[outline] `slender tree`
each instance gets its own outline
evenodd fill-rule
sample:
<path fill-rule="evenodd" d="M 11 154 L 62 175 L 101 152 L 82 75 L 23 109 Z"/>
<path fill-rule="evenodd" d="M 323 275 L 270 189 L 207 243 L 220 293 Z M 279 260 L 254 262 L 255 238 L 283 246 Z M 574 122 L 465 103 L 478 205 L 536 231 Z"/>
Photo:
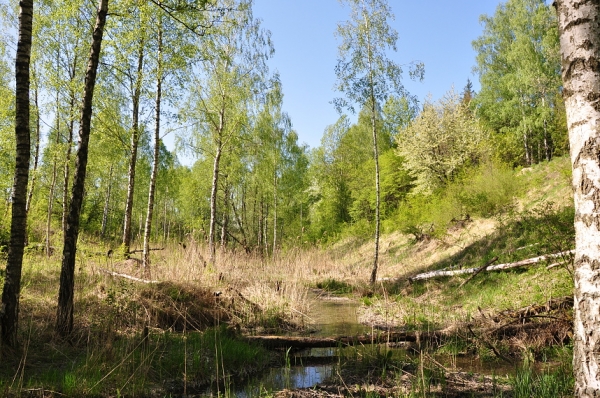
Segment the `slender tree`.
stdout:
<path fill-rule="evenodd" d="M 16 148 L 15 170 L 12 199 L 11 235 L 9 245 L 5 279 L 2 297 L 2 308 L 0 312 L 0 333 L 2 343 L 13 347 L 18 344 L 17 338 L 22 265 L 27 221 L 27 190 L 29 175 L 30 151 L 30 63 L 33 17 L 33 0 L 21 0 L 19 18 L 19 37 L 17 47 L 15 67 L 16 83 L 15 92 L 16 101 L 15 105 L 16 119 L 15 126 Z"/>
<path fill-rule="evenodd" d="M 64 239 L 57 314 L 56 331 L 61 337 L 66 337 L 72 332 L 73 326 L 74 273 L 81 210 L 83 199 L 87 164 L 92 112 L 92 104 L 104 28 L 108 11 L 108 0 L 100 0 L 98 7 L 91 48 L 86 72 L 79 130 L 79 144 L 76 156 L 75 172 Z"/>
<path fill-rule="evenodd" d="M 133 49 L 131 54 L 124 53 L 119 43 L 116 43 L 117 62 L 122 62 L 129 66 L 125 73 L 125 78 L 129 84 L 128 90 L 131 96 L 131 132 L 129 150 L 129 162 L 127 192 L 124 217 L 122 244 L 123 253 L 127 259 L 129 255 L 132 234 L 131 230 L 133 218 L 134 197 L 136 181 L 136 169 L 141 132 L 140 124 L 142 94 L 144 81 L 147 74 L 145 66 L 147 63 L 146 58 L 148 35 L 148 9 L 146 5 L 141 3 L 135 3 L 135 20 L 127 19 L 120 29 L 126 44 L 131 40 Z"/>
<path fill-rule="evenodd" d="M 237 145 L 248 123 L 248 106 L 259 84 L 263 81 L 267 71 L 266 60 L 273 52 L 269 33 L 261 29 L 260 20 L 254 19 L 251 10 L 251 1 L 226 0 L 223 5 L 232 11 L 225 13 L 222 18 L 223 23 L 211 33 L 210 40 L 200 42 L 202 62 L 190 98 L 195 104 L 191 109 L 190 115 L 196 122 L 197 129 L 193 138 L 195 148 L 199 148 L 199 154 L 205 158 L 212 158 L 212 178 L 210 200 L 210 215 L 208 239 L 210 254 L 210 262 L 215 263 L 216 247 L 218 194 L 223 164 L 231 151 Z"/>
<path fill-rule="evenodd" d="M 72 151 L 75 126 L 78 117 L 77 112 L 83 85 L 85 52 L 89 49 L 83 44 L 84 38 L 91 34 L 91 26 L 84 20 L 85 6 L 80 2 L 58 0 L 51 2 L 41 2 L 36 9 L 34 39 L 36 43 L 34 57 L 39 65 L 38 70 L 39 89 L 41 94 L 49 93 L 49 96 L 41 95 L 41 101 L 45 98 L 56 98 L 56 104 L 52 105 L 54 121 L 45 150 L 43 165 L 52 163 L 51 183 L 48 196 L 49 203 L 59 196 L 62 209 L 61 228 L 64 232 L 68 210 L 69 189 L 72 165 Z M 41 108 L 50 107 L 50 103 L 42 104 Z M 54 204 L 48 206 L 48 210 L 53 211 Z M 52 214 L 48 214 L 47 220 L 52 220 Z M 41 178 L 43 179 L 44 168 L 41 169 Z M 57 177 L 62 168 L 62 178 Z M 47 241 L 49 243 L 49 233 Z"/>
<path fill-rule="evenodd" d="M 162 93 L 163 71 L 163 29 L 160 19 L 158 23 L 157 54 L 157 64 L 155 110 L 155 130 L 154 139 L 153 162 L 150 180 L 147 211 L 144 231 L 143 254 L 143 266 L 146 274 L 149 274 L 150 260 L 149 261 L 150 240 L 150 236 L 152 224 L 156 184 L 159 164 L 159 153 L 161 141 L 160 136 L 161 105 Z"/>
<path fill-rule="evenodd" d="M 0 229 L 0 233 L 4 236 L 8 236 L 9 221 L 4 219 L 9 217 L 10 196 L 12 192 L 11 188 L 14 182 L 14 169 L 15 165 L 14 156 L 15 151 L 14 144 L 15 125 L 14 104 L 14 89 L 9 82 L 13 80 L 14 73 L 14 69 L 8 61 L 6 53 L 6 43 L 2 42 L 0 45 L 0 193 L 0 222 L 5 226 Z"/>
<path fill-rule="evenodd" d="M 28 213 L 30 209 L 31 203 L 36 186 L 36 177 L 37 179 L 39 161 L 40 151 L 41 132 L 40 125 L 40 114 L 39 93 L 39 89 L 36 81 L 34 91 L 34 100 L 33 104 L 35 111 L 35 128 L 34 155 L 32 172 L 32 176 L 27 196 L 26 205 L 26 212 Z"/>
<path fill-rule="evenodd" d="M 598 88 L 600 84 L 600 0 L 557 0 L 555 4 L 558 15 L 562 64 L 563 95 L 566 107 L 573 175 L 576 245 L 574 281 L 574 349 L 573 366 L 575 377 L 575 397 L 600 397 L 600 358 L 597 353 L 600 342 L 600 242 L 600 161 L 600 131 L 598 125 L 600 114 Z"/>
<path fill-rule="evenodd" d="M 375 190 L 376 194 L 374 252 L 373 267 L 370 280 L 373 285 L 376 281 L 378 265 L 380 226 L 380 181 L 378 135 L 378 116 L 381 106 L 386 100 L 389 94 L 396 93 L 400 96 L 407 96 L 401 81 L 402 67 L 388 58 L 385 52 L 389 49 L 396 51 L 397 32 L 389 26 L 388 20 L 395 18 L 386 0 L 340 0 L 341 3 L 348 3 L 351 7 L 350 21 L 338 25 L 337 35 L 341 40 L 339 47 L 339 57 L 335 70 L 337 77 L 336 89 L 346 94 L 346 99 L 336 98 L 334 103 L 339 112 L 345 108 L 354 111 L 354 104 L 358 104 L 362 107 L 369 107 L 371 127 L 373 155 L 375 163 Z M 409 71 L 412 77 L 423 78 L 423 64 L 417 64 Z"/>

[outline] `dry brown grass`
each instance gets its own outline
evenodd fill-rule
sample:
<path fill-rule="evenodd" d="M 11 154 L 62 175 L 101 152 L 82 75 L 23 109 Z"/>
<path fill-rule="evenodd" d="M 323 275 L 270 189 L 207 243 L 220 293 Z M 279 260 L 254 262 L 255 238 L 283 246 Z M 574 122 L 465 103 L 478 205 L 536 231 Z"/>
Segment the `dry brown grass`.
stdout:
<path fill-rule="evenodd" d="M 186 248 L 174 244 L 161 251 L 152 251 L 150 275 L 144 272 L 139 260 L 133 259 L 122 261 L 104 256 L 105 250 L 90 250 L 91 254 L 82 249 L 77 260 L 75 291 L 75 327 L 74 342 L 87 340 L 89 331 L 109 328 L 117 333 L 139 332 L 145 325 L 167 330 L 200 329 L 227 321 L 242 327 L 278 327 L 296 328 L 306 323 L 304 316 L 309 310 L 308 282 L 313 271 L 310 265 L 320 256 L 315 251 L 302 256 L 296 252 L 280 255 L 274 260 L 251 255 L 220 252 L 214 265 L 205 265 L 207 256 L 206 248 L 192 241 L 186 243 Z M 21 308 L 22 322 L 35 324 L 35 334 L 46 336 L 40 340 L 52 341 L 60 271 L 60 257 L 56 254 L 50 259 L 36 252 L 25 256 Z M 109 274 L 106 271 L 159 282 L 148 284 Z"/>

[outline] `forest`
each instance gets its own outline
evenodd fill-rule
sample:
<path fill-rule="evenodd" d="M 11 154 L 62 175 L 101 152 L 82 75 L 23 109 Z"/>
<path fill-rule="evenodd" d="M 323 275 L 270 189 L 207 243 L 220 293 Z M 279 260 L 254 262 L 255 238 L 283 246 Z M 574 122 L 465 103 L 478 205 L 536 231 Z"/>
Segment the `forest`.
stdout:
<path fill-rule="evenodd" d="M 584 281 L 586 263 L 595 271 L 594 255 L 579 249 L 582 226 L 596 225 L 585 200 L 594 200 L 596 151 L 575 141 L 573 108 L 588 109 L 570 99 L 582 90 L 577 73 L 564 73 L 570 55 L 565 52 L 571 1 L 509 0 L 499 4 L 494 14 L 481 16 L 482 34 L 472 41 L 479 92 L 468 79 L 462 88 L 448 87 L 445 96 L 421 101 L 404 87 L 405 79 L 426 80 L 424 63 L 398 65 L 388 57 L 396 49 L 398 34 L 387 24 L 394 11 L 386 0 L 340 0 L 349 6 L 348 19 L 337 26 L 339 47 L 333 104 L 340 118 L 324 129 L 320 147 L 303 145 L 285 108 L 283 82 L 267 65 L 276 50 L 250 0 L 104 0 L 93 2 L 24 0 L 0 5 L 3 36 L 0 46 L 0 240 L 2 303 L 0 314 L 0 386 L 1 396 L 275 396 L 279 397 L 384 396 L 573 396 L 594 396 L 594 370 L 577 366 L 585 350 L 577 337 L 586 327 L 583 298 L 592 297 L 586 308 L 599 307 Z M 295 363 L 318 358 L 300 356 L 304 347 L 331 347 L 337 350 L 329 360 L 334 370 L 330 377 L 310 385 L 262 386 L 242 393 L 236 388 L 271 368 L 292 369 Z M 365 328 L 321 336 L 317 315 L 324 302 L 350 304 Z M 584 39 L 584 49 L 599 52 L 600 46 Z M 468 369 L 458 363 L 466 358 L 479 364 Z M 575 149 L 583 151 L 575 164 L 568 159 Z M 597 89 L 581 97 L 594 103 Z"/>

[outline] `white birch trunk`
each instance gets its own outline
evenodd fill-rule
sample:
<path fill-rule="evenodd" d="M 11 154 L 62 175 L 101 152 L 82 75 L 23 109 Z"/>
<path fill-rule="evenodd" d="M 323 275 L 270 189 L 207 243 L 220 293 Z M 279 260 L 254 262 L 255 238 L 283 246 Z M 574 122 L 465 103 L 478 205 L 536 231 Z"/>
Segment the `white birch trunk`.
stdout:
<path fill-rule="evenodd" d="M 558 13 L 562 66 L 563 94 L 566 109 L 570 143 L 570 153 L 573 170 L 576 239 L 574 307 L 574 352 L 573 365 L 575 377 L 575 397 L 600 397 L 600 276 L 600 2 L 588 0 L 557 0 L 555 4 Z"/>
<path fill-rule="evenodd" d="M 150 241 L 153 217 L 157 176 L 158 174 L 160 146 L 160 124 L 162 92 L 162 58 L 163 54 L 162 29 L 162 22 L 159 21 L 158 33 L 157 64 L 157 79 L 156 88 L 155 111 L 155 130 L 153 158 L 153 162 L 150 180 L 146 218 L 144 228 L 143 251 L 143 267 L 145 276 L 149 278 L 150 272 Z"/>

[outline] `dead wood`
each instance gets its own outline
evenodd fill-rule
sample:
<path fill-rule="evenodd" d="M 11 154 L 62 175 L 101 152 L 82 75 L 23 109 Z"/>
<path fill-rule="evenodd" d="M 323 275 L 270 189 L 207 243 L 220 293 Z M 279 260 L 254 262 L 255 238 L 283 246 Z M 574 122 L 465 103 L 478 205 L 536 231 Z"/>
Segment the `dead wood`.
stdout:
<path fill-rule="evenodd" d="M 390 342 L 423 342 L 421 341 L 440 342 L 447 334 L 441 331 L 421 332 L 411 332 L 404 331 L 400 332 L 387 332 L 375 335 L 370 334 L 354 336 L 311 337 L 283 336 L 269 335 L 271 336 L 244 336 L 247 341 L 260 344 L 270 349 L 285 348 L 296 348 L 300 349 L 309 348 L 321 348 L 343 346 L 348 346 L 370 344 L 380 344 Z"/>
<path fill-rule="evenodd" d="M 536 264 L 545 260 L 569 255 L 574 253 L 574 250 L 573 250 L 530 258 L 515 262 L 488 266 L 484 271 L 496 271 L 509 269 L 529 265 Z M 409 281 L 424 280 L 444 276 L 452 276 L 464 274 L 474 274 L 482 271 L 480 267 L 478 268 L 470 268 L 454 270 L 441 270 L 422 273 L 410 278 Z"/>
<path fill-rule="evenodd" d="M 536 316 L 543 313 L 548 313 L 559 310 L 567 310 L 573 308 L 573 296 L 565 296 L 548 300 L 545 304 L 534 304 L 515 310 L 506 310 L 499 313 L 493 318 L 497 323 L 499 318 L 506 318 L 521 319 L 527 317 Z"/>
<path fill-rule="evenodd" d="M 475 339 L 480 341 L 486 346 L 493 351 L 494 354 L 500 359 L 501 359 L 510 364 L 514 363 L 511 359 L 499 352 L 495 345 L 487 339 L 485 337 L 476 335 L 472 329 L 471 325 L 468 325 L 468 329 L 470 333 Z"/>
<path fill-rule="evenodd" d="M 130 251 L 129 250 L 128 254 L 142 253 L 143 251 L 143 249 L 138 249 Z M 152 251 L 160 251 L 165 249 L 163 248 L 150 248 L 147 250 Z"/>
<path fill-rule="evenodd" d="M 501 340 L 506 342 L 515 349 L 520 350 L 524 347 L 536 348 L 566 343 L 572 339 L 572 321 L 569 313 L 573 305 L 573 296 L 566 296 L 549 300 L 544 304 L 536 304 L 513 310 L 507 310 L 492 314 L 486 314 L 480 309 L 481 317 L 466 325 L 476 339 L 493 350 L 489 345 Z M 472 331 L 470 327 L 476 327 L 476 333 Z"/>
<path fill-rule="evenodd" d="M 159 283 L 159 281 L 153 280 L 148 280 L 135 277 L 130 275 L 118 273 L 101 268 L 99 268 L 100 271 L 109 275 L 123 278 L 142 283 L 151 284 Z"/>
<path fill-rule="evenodd" d="M 471 280 L 477 275 L 481 272 L 487 269 L 492 264 L 498 260 L 498 257 L 496 256 L 488 262 L 483 266 L 481 267 L 468 278 L 464 281 L 463 281 L 459 287 L 460 288 L 470 281 Z"/>
<path fill-rule="evenodd" d="M 570 321 L 559 313 L 572 307 L 573 299 L 569 296 L 552 299 L 542 305 L 532 305 L 515 310 L 505 311 L 492 315 L 485 316 L 482 311 L 482 318 L 484 322 L 468 323 L 456 328 L 425 332 L 411 331 L 384 331 L 378 334 L 369 334 L 353 336 L 309 337 L 261 335 L 244 337 L 247 341 L 260 344 L 271 349 L 278 349 L 295 348 L 299 349 L 404 342 L 442 344 L 446 339 L 454 334 L 464 335 L 466 338 L 465 332 L 492 350 L 498 357 L 507 362 L 512 362 L 511 358 L 502 354 L 496 347 L 495 342 L 500 340 L 521 341 L 542 341 L 546 344 L 558 344 L 566 342 L 571 338 L 570 327 Z"/>

